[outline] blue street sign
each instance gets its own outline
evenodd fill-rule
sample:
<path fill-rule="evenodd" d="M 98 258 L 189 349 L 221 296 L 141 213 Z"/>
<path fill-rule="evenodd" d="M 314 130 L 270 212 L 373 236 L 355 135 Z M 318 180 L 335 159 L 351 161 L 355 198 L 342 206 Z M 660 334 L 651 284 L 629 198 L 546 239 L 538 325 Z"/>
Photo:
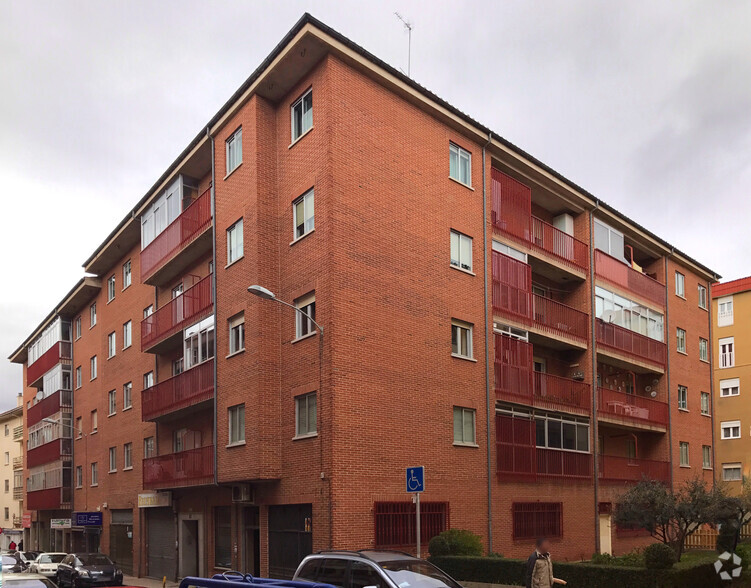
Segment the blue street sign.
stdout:
<path fill-rule="evenodd" d="M 423 492 L 425 488 L 424 477 L 424 466 L 406 467 L 406 491 L 409 493 L 416 493 Z"/>
<path fill-rule="evenodd" d="M 103 516 L 101 512 L 75 512 L 73 515 L 73 526 L 102 526 L 103 522 Z"/>

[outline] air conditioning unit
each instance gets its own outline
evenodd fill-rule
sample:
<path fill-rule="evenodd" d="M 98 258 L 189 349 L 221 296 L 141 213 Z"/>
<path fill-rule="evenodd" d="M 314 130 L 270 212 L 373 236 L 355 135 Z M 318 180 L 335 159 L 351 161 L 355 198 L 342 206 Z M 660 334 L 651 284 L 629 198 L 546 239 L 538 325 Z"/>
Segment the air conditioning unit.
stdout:
<path fill-rule="evenodd" d="M 248 484 L 240 484 L 232 486 L 232 503 L 254 503 L 254 493 L 252 487 Z"/>

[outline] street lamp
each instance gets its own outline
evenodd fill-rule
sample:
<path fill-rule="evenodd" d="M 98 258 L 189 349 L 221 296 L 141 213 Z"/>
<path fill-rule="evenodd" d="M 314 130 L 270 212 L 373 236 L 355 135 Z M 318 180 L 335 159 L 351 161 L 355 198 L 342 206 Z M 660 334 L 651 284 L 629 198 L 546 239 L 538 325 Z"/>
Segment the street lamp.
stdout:
<path fill-rule="evenodd" d="M 321 402 L 317 402 L 317 419 L 319 424 L 322 424 L 323 420 L 321 414 L 323 395 L 323 376 L 324 330 L 322 326 L 313 319 L 310 315 L 294 305 L 277 298 L 273 292 L 262 286 L 258 285 L 252 285 L 247 288 L 248 292 L 264 300 L 270 300 L 293 309 L 316 327 L 319 333 L 319 378 L 318 395 Z M 329 548 L 333 548 L 333 525 L 332 518 L 333 514 L 332 499 L 332 489 L 331 482 L 329 479 L 328 484 L 329 537 Z M 322 481 L 326 479 L 323 469 L 323 435 L 320 442 L 320 457 L 321 477 Z M 320 425 L 317 425 L 317 429 L 322 431 Z"/>

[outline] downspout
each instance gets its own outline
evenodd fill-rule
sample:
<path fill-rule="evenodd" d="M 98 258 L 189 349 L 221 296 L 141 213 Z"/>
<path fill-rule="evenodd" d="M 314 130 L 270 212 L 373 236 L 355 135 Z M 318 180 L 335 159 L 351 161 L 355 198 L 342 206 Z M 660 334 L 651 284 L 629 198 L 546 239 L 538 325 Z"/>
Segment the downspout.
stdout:
<path fill-rule="evenodd" d="M 590 321 L 591 333 L 590 340 L 592 371 L 592 417 L 593 443 L 592 447 L 594 486 L 594 520 L 595 552 L 600 554 L 599 498 L 599 462 L 598 458 L 599 440 L 597 413 L 597 400 L 598 396 L 597 381 L 596 330 L 596 316 L 594 258 L 594 245 L 593 241 L 594 229 L 594 220 L 593 211 L 589 210 L 589 227 L 590 301 Z M 599 208 L 599 200 L 595 199 L 595 209 Z"/>
<path fill-rule="evenodd" d="M 214 344 L 216 349 L 217 343 L 218 324 L 217 283 L 216 234 L 216 204 L 215 181 L 215 150 L 214 139 L 208 126 L 205 131 L 210 142 L 211 150 L 211 193 L 212 237 L 212 288 L 214 312 L 213 312 L 215 336 Z M 213 374 L 214 385 L 213 408 L 213 434 L 212 432 L 214 451 L 214 485 L 218 485 L 218 438 L 217 434 L 218 386 L 218 357 L 215 348 Z"/>
<path fill-rule="evenodd" d="M 490 339 L 492 331 L 492 321 L 488 322 L 489 302 L 488 269 L 488 230 L 486 164 L 486 150 L 492 141 L 492 133 L 488 133 L 488 142 L 482 148 L 483 216 L 483 254 L 484 276 L 484 309 L 485 331 L 485 382 L 486 404 L 486 457 L 487 479 L 487 514 L 488 554 L 492 553 L 493 542 L 492 533 L 492 486 L 491 471 L 492 467 L 491 458 L 491 403 L 490 380 Z"/>
<path fill-rule="evenodd" d="M 674 476 L 672 426 L 672 392 L 670 372 L 670 339 L 669 306 L 668 293 L 669 289 L 668 284 L 668 260 L 673 256 L 674 249 L 672 248 L 665 258 L 665 268 L 664 272 L 665 288 L 665 332 L 664 334 L 666 346 L 666 371 L 667 399 L 669 407 L 668 415 L 669 419 L 668 428 L 669 459 L 670 465 L 670 486 L 671 492 L 674 488 Z"/>
<path fill-rule="evenodd" d="M 715 422 L 714 418 L 715 412 L 715 404 L 714 400 L 715 396 L 714 377 L 714 356 L 713 323 L 712 317 L 713 311 L 713 306 L 711 292 L 712 283 L 709 283 L 707 290 L 707 306 L 709 330 L 709 339 L 708 344 L 711 348 L 708 350 L 710 377 L 710 395 L 711 405 L 710 409 L 711 431 L 711 465 L 713 470 L 712 481 L 714 487 L 717 483 L 714 475 L 714 468 L 716 467 L 715 454 Z M 718 278 L 715 274 L 714 280 L 716 283 Z"/>

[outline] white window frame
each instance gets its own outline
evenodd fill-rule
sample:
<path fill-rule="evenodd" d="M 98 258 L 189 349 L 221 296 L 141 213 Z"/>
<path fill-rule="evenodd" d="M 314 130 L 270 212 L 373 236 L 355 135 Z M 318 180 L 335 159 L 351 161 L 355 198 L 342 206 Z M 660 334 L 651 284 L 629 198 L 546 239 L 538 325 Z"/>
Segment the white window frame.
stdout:
<path fill-rule="evenodd" d="M 93 303 L 90 307 L 90 328 L 93 328 L 97 323 L 96 303 Z"/>
<path fill-rule="evenodd" d="M 735 366 L 734 359 L 734 337 L 720 338 L 718 342 L 719 358 L 719 365 L 718 367 L 722 369 L 731 368 Z"/>
<path fill-rule="evenodd" d="M 156 456 L 156 443 L 155 436 L 152 435 L 143 439 L 143 443 L 144 459 L 150 458 Z"/>
<path fill-rule="evenodd" d="M 453 406 L 453 445 L 458 446 L 468 446 L 477 447 L 476 438 L 476 409 L 457 406 Z M 467 424 L 464 419 L 468 415 L 471 415 L 471 429 L 468 437 Z"/>
<path fill-rule="evenodd" d="M 290 107 L 291 119 L 291 140 L 293 144 L 297 141 L 313 128 L 313 111 L 312 88 L 308 88 Z M 297 126 L 296 113 L 299 109 L 300 114 L 299 119 L 299 129 Z M 305 100 L 309 97 L 309 100 Z"/>
<path fill-rule="evenodd" d="M 82 330 L 82 319 L 80 315 L 75 319 L 74 324 L 75 340 L 77 340 L 81 338 Z"/>
<path fill-rule="evenodd" d="M 679 444 L 679 461 L 680 467 L 690 467 L 690 446 L 688 442 L 681 441 Z M 685 457 L 684 454 L 684 449 L 685 451 Z"/>
<path fill-rule="evenodd" d="M 229 342 L 229 356 L 245 350 L 245 323 L 244 312 L 233 317 L 228 320 Z"/>
<path fill-rule="evenodd" d="M 92 427 L 91 429 L 91 433 L 96 433 L 98 430 L 98 411 L 99 410 L 95 409 L 91 411 L 90 416 L 91 423 Z"/>
<path fill-rule="evenodd" d="M 685 299 L 685 275 L 680 272 L 675 271 L 675 294 L 681 298 Z"/>
<path fill-rule="evenodd" d="M 229 176 L 242 162 L 242 127 L 240 127 L 230 135 L 225 142 L 226 146 L 226 176 Z"/>
<path fill-rule="evenodd" d="M 712 455 L 711 446 L 707 445 L 702 445 L 702 465 L 703 469 L 707 469 L 708 470 L 712 469 Z"/>
<path fill-rule="evenodd" d="M 123 445 L 123 471 L 130 470 L 133 468 L 132 461 L 132 442 L 128 442 Z"/>
<path fill-rule="evenodd" d="M 109 447 L 109 468 L 108 473 L 113 473 L 117 471 L 117 447 Z"/>
<path fill-rule="evenodd" d="M 77 466 L 76 465 L 75 476 L 75 480 L 76 488 L 82 488 L 83 486 L 83 469 L 81 465 Z"/>
<path fill-rule="evenodd" d="M 75 369 L 75 389 L 78 389 L 82 387 L 82 366 L 77 366 Z"/>
<path fill-rule="evenodd" d="M 90 380 L 92 381 L 96 379 L 97 377 L 97 356 L 95 355 L 90 358 Z"/>
<path fill-rule="evenodd" d="M 740 395 L 740 378 L 731 378 L 729 379 L 724 379 L 720 380 L 720 394 L 721 398 L 736 397 Z"/>
<path fill-rule="evenodd" d="M 451 356 L 464 359 L 473 359 L 473 324 L 457 319 L 452 319 L 451 324 L 451 339 L 452 351 Z M 461 339 L 466 336 L 465 344 L 467 345 L 466 354 L 462 353 L 462 343 Z M 455 336 L 457 341 L 456 350 L 454 343 Z"/>
<path fill-rule="evenodd" d="M 701 284 L 697 284 L 698 296 L 698 304 L 699 308 L 706 310 L 708 309 L 708 292 L 706 287 Z"/>
<path fill-rule="evenodd" d="M 743 471 L 741 463 L 722 463 L 722 480 L 731 482 L 736 481 L 743 481 Z M 732 478 L 728 476 L 728 470 L 738 471 L 738 477 L 733 476 Z"/>
<path fill-rule="evenodd" d="M 123 411 L 127 410 L 132 408 L 132 388 L 133 390 L 132 382 L 128 382 L 123 385 Z"/>
<path fill-rule="evenodd" d="M 453 142 L 450 142 L 449 151 L 449 177 L 454 180 L 468 187 L 472 187 L 472 156 L 471 152 L 461 147 Z M 464 168 L 463 161 L 466 165 L 467 178 L 462 177 Z"/>
<path fill-rule="evenodd" d="M 117 395 L 117 391 L 113 389 L 108 392 L 108 416 L 114 416 L 117 412 L 117 400 L 116 402 Z"/>
<path fill-rule="evenodd" d="M 116 332 L 114 331 L 109 333 L 107 337 L 108 345 L 108 360 L 116 355 Z"/>
<path fill-rule="evenodd" d="M 91 484 L 89 485 L 93 486 L 91 487 L 98 486 L 98 462 L 92 462 L 90 467 L 91 473 Z"/>
<path fill-rule="evenodd" d="M 469 272 L 473 272 L 473 238 L 451 228 L 450 235 L 450 265 L 454 268 Z"/>
<path fill-rule="evenodd" d="M 216 343 L 215 338 L 214 319 L 213 315 L 185 329 L 184 334 L 183 357 L 183 369 L 186 370 L 214 358 Z"/>
<path fill-rule="evenodd" d="M 708 350 L 709 343 L 707 339 L 700 337 L 699 340 L 699 356 L 701 361 L 707 362 L 709 361 Z"/>
<path fill-rule="evenodd" d="M 241 403 L 233 406 L 228 407 L 228 446 L 243 445 L 245 444 L 245 404 Z"/>
<path fill-rule="evenodd" d="M 132 281 L 132 266 L 130 258 L 123 266 L 123 290 L 127 289 L 131 285 Z"/>
<path fill-rule="evenodd" d="M 721 422 L 721 440 L 736 440 L 742 438 L 741 427 L 741 423 L 740 419 L 735 421 L 725 421 Z"/>
<path fill-rule="evenodd" d="M 129 348 L 132 344 L 132 321 L 130 320 L 123 324 L 123 350 Z"/>
<path fill-rule="evenodd" d="M 143 314 L 143 318 L 146 318 L 150 316 L 154 313 L 154 305 L 152 304 L 145 308 L 144 309 Z"/>
<path fill-rule="evenodd" d="M 700 394 L 700 412 L 702 415 L 709 416 L 711 415 L 711 396 L 709 392 L 702 391 Z"/>
<path fill-rule="evenodd" d="M 678 385 L 678 406 L 679 410 L 688 411 L 688 388 L 682 385 Z"/>
<path fill-rule="evenodd" d="M 244 257 L 244 244 L 243 219 L 241 218 L 228 228 L 226 232 L 227 238 L 227 264 L 228 266 L 234 263 Z"/>
<path fill-rule="evenodd" d="M 717 321 L 718 327 L 734 325 L 734 301 L 732 295 L 717 299 L 718 311 Z"/>
<path fill-rule="evenodd" d="M 315 189 L 311 188 L 292 202 L 293 220 L 293 243 L 314 231 L 315 227 Z M 302 203 L 302 218 L 299 218 L 298 207 Z"/>
<path fill-rule="evenodd" d="M 680 353 L 687 354 L 686 330 L 680 327 L 676 327 L 676 351 Z"/>
<path fill-rule="evenodd" d="M 614 228 L 597 218 L 594 218 L 594 233 L 592 239 L 593 243 L 593 247 L 630 266 L 632 264 L 625 259 L 625 238 L 623 232 Z M 600 247 L 601 243 L 597 244 L 598 238 L 598 232 L 607 231 L 607 249 Z"/>
<path fill-rule="evenodd" d="M 154 383 L 154 372 L 152 371 L 148 371 L 150 372 L 145 373 L 143 377 L 143 390 L 153 387 Z"/>
<path fill-rule="evenodd" d="M 107 302 L 110 302 L 115 299 L 116 279 L 114 274 L 108 278 L 107 283 L 107 294 L 108 298 Z"/>
<path fill-rule="evenodd" d="M 295 397 L 295 439 L 317 436 L 317 392 L 311 392 Z M 301 421 L 304 415 L 305 421 L 305 425 L 303 428 Z M 311 416 L 313 417 L 311 423 Z"/>
<path fill-rule="evenodd" d="M 312 335 L 316 333 L 317 329 L 316 325 L 309 319 L 316 320 L 316 302 L 315 291 L 301 297 L 294 301 L 294 305 L 300 312 L 295 312 L 295 341 Z M 310 319 L 300 313 L 303 312 L 310 316 Z"/>

